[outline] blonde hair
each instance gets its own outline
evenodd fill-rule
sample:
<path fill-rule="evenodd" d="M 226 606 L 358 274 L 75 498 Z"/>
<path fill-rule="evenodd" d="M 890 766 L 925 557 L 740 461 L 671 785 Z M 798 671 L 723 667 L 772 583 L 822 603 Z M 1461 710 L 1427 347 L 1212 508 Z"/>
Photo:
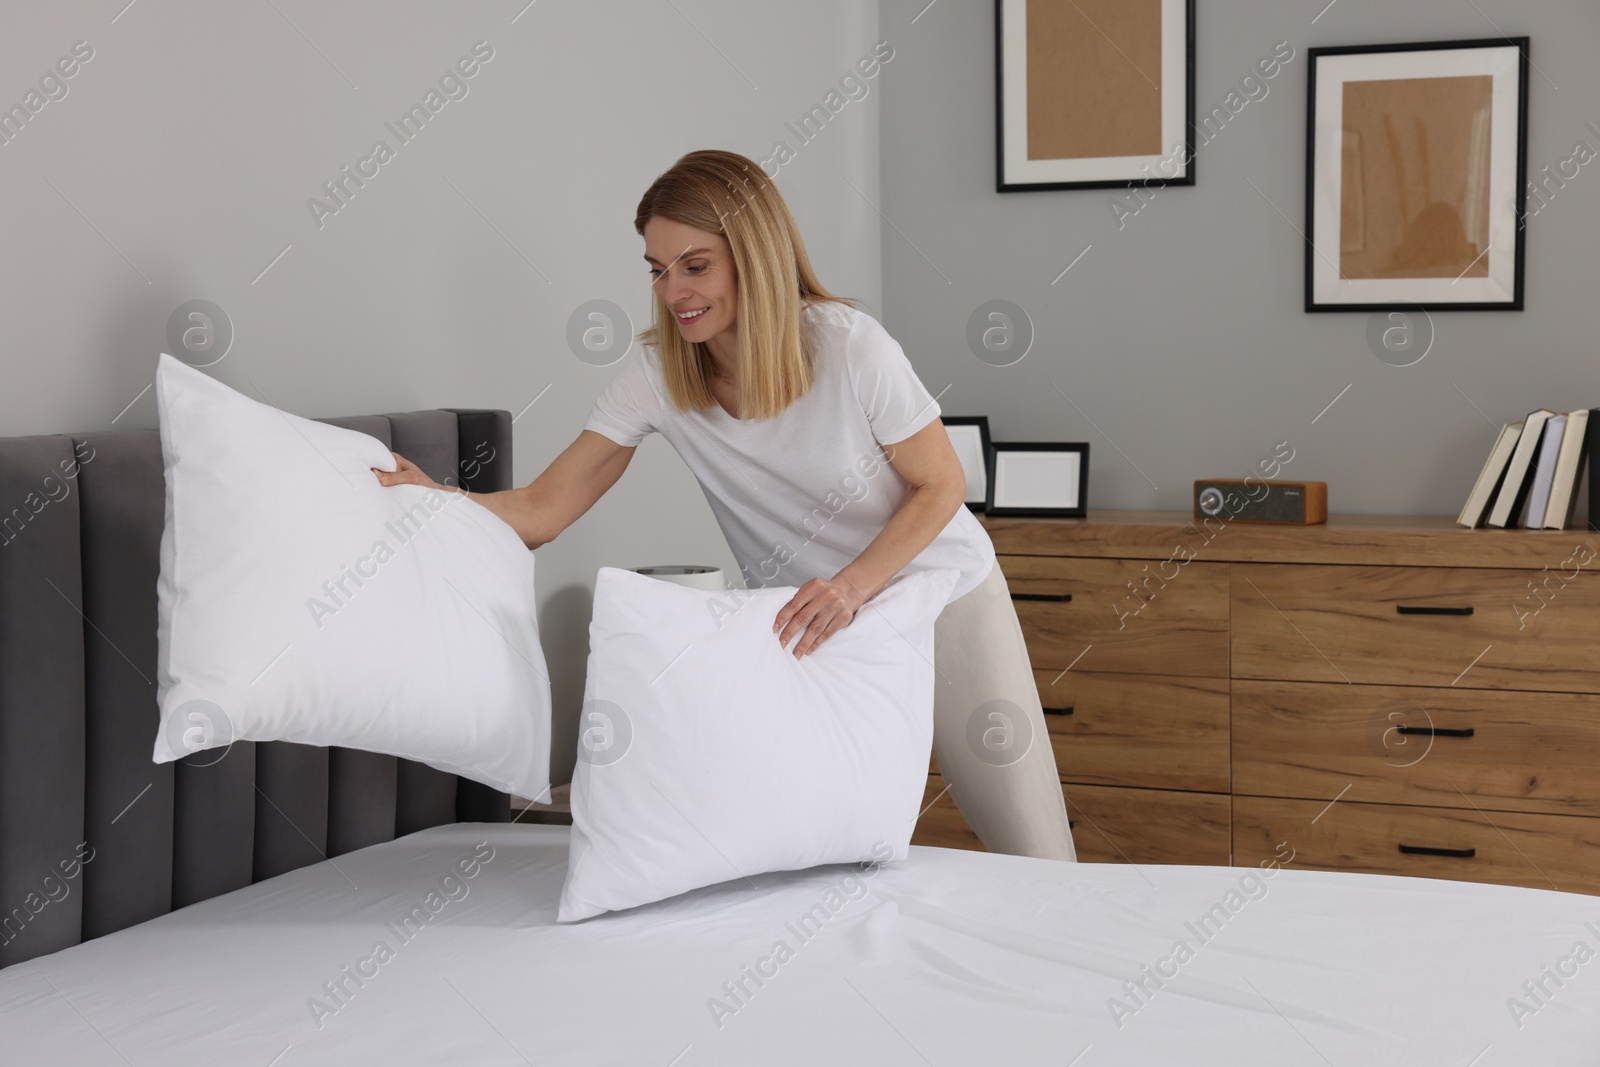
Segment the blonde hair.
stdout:
<path fill-rule="evenodd" d="M 814 376 L 815 346 L 802 318 L 805 307 L 820 301 L 853 302 L 826 292 L 814 274 L 796 223 L 771 178 L 752 159 L 724 150 L 702 150 L 686 154 L 652 183 L 637 206 L 635 227 L 640 236 L 651 217 L 665 218 L 722 236 L 730 246 L 737 275 L 738 406 L 741 419 L 765 419 L 779 415 L 809 390 Z M 704 409 L 717 402 L 709 385 L 718 368 L 704 343 L 685 341 L 670 310 L 657 294 L 654 304 L 654 325 L 640 334 L 640 343 L 656 345 L 670 398 L 679 411 Z"/>

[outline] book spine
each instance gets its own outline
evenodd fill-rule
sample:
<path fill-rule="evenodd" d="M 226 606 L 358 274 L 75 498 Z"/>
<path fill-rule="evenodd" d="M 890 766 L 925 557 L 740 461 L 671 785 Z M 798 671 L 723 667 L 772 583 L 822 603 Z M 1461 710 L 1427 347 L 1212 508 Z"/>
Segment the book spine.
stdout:
<path fill-rule="evenodd" d="M 1575 478 L 1582 479 L 1584 466 L 1588 468 L 1587 530 L 1600 532 L 1600 467 L 1596 467 L 1600 460 L 1600 408 L 1590 409 L 1585 439 L 1583 457 L 1580 461 L 1579 469 L 1575 474 Z M 1572 495 L 1577 496 L 1576 484 Z"/>

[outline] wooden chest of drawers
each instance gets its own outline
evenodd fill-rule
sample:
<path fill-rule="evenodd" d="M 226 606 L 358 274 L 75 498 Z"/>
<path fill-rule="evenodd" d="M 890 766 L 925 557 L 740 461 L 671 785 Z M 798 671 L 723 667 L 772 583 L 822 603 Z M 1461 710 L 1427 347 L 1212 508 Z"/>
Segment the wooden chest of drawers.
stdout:
<path fill-rule="evenodd" d="M 1292 848 L 1297 866 L 1454 878 L 1600 893 L 1600 577 L 1600 534 L 1573 531 L 1466 531 L 1445 518 L 1346 517 L 1308 528 L 1216 524 L 1201 528 L 1182 514 L 1105 512 L 1084 520 L 987 520 L 1025 632 L 1081 860 L 1253 865 Z M 935 772 L 917 842 L 980 848 Z"/>

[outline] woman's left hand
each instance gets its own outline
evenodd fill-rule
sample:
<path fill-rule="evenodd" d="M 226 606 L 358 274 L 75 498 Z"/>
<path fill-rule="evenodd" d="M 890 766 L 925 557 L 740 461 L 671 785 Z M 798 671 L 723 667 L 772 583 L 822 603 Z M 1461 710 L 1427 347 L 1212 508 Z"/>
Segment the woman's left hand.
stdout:
<path fill-rule="evenodd" d="M 779 634 L 780 647 L 786 646 L 791 638 L 803 631 L 792 652 L 797 660 L 813 651 L 827 638 L 850 623 L 864 601 L 852 584 L 837 578 L 830 580 L 812 579 L 799 588 L 793 598 L 778 612 L 773 625 L 774 632 Z"/>

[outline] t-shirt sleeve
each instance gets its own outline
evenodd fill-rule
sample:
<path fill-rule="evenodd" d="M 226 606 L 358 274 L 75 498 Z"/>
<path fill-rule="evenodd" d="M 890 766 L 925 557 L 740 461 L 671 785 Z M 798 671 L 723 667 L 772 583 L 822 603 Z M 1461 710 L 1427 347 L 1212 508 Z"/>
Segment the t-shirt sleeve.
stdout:
<path fill-rule="evenodd" d="M 856 395 L 870 424 L 874 437 L 883 446 L 903 441 L 939 417 L 941 409 L 919 378 L 902 348 L 875 319 L 863 314 L 857 320 L 848 337 L 848 363 Z"/>
<path fill-rule="evenodd" d="M 636 447 L 647 436 L 658 429 L 661 402 L 648 377 L 644 352 L 617 373 L 597 398 L 591 413 L 583 428 L 599 433 L 625 447 Z"/>

